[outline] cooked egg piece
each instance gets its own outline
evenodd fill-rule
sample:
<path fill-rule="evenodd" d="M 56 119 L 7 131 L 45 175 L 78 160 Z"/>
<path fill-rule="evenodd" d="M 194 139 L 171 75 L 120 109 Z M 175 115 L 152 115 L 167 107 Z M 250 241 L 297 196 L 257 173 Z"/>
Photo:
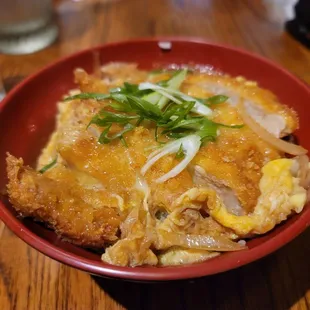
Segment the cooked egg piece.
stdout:
<path fill-rule="evenodd" d="M 285 220 L 293 212 L 297 213 L 301 212 L 306 202 L 306 190 L 299 185 L 299 179 L 294 176 L 292 169 L 297 162 L 293 159 L 282 158 L 271 161 L 264 166 L 262 170 L 263 175 L 260 181 L 259 186 L 261 193 L 254 211 L 250 214 L 245 216 L 237 216 L 229 213 L 223 203 L 218 201 L 217 205 L 212 205 L 209 211 L 211 216 L 217 221 L 224 226 L 233 229 L 240 237 L 251 233 L 262 234 L 274 228 L 275 225 Z"/>

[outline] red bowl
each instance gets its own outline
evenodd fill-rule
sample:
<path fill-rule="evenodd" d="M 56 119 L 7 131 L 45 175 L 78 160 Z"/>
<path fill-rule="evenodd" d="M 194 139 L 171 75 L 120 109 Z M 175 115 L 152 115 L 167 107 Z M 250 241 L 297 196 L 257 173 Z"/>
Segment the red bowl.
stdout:
<path fill-rule="evenodd" d="M 191 39 L 160 38 L 144 39 L 109 44 L 83 51 L 62 59 L 45 68 L 28 78 L 11 91 L 0 104 L 0 189 L 6 185 L 5 166 L 6 151 L 23 158 L 27 164 L 33 164 L 47 140 L 54 127 L 56 110 L 56 102 L 70 89 L 74 87 L 72 71 L 78 66 L 92 72 L 94 51 L 99 52 L 102 64 L 113 61 L 137 62 L 141 68 L 149 69 L 159 66 L 166 66 L 172 63 L 179 64 L 185 64 L 192 63 L 210 65 L 216 69 L 230 74 L 234 76 L 241 75 L 251 80 L 257 81 L 261 86 L 270 90 L 278 96 L 281 102 L 293 107 L 298 113 L 300 117 L 300 129 L 296 133 L 300 142 L 305 148 L 310 149 L 310 140 L 307 135 L 310 131 L 309 112 L 310 91 L 307 85 L 291 74 L 270 61 L 241 50 Z M 9 228 L 24 241 L 36 249 L 52 258 L 69 265 L 96 275 L 140 281 L 162 281 L 200 277 L 221 272 L 244 265 L 260 258 L 276 250 L 293 239 L 310 225 L 310 204 L 306 206 L 301 214 L 295 215 L 269 233 L 248 242 L 248 249 L 243 251 L 227 253 L 202 263 L 176 267 L 139 267 L 133 268 L 112 266 L 102 262 L 99 255 L 68 243 L 61 241 L 54 232 L 31 220 L 17 218 L 15 213 L 8 201 L 4 199 L 0 204 L 0 217 Z M 163 50 L 158 46 L 158 41 L 169 41 L 173 44 L 171 50 Z"/>

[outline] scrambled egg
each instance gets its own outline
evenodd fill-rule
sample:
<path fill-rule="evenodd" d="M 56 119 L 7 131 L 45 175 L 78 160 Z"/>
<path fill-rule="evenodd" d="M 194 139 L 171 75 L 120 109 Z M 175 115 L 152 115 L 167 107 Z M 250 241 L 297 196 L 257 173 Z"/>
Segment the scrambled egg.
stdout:
<path fill-rule="evenodd" d="M 307 195 L 306 190 L 299 185 L 299 179 L 294 176 L 293 170 L 296 163 L 293 159 L 288 159 L 284 158 L 271 161 L 264 166 L 262 170 L 263 175 L 260 181 L 259 186 L 261 193 L 253 213 L 245 216 L 236 216 L 229 213 L 223 203 L 219 202 L 217 205 L 213 205 L 210 209 L 210 215 L 224 226 L 233 229 L 239 235 L 243 236 L 251 233 L 262 234 L 272 229 L 277 224 L 284 220 L 294 211 L 299 214 L 306 202 Z"/>

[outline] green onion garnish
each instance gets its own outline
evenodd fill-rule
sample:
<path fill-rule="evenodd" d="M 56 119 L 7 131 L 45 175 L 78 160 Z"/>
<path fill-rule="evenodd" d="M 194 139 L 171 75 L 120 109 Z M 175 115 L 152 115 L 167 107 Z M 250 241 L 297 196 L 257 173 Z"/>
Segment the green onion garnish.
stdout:
<path fill-rule="evenodd" d="M 39 173 L 43 174 L 45 172 L 54 166 L 57 162 L 57 155 L 56 158 L 50 163 L 46 165 L 39 170 Z"/>
<path fill-rule="evenodd" d="M 111 96 L 110 94 L 92 93 L 82 93 L 80 94 L 79 94 L 71 96 L 65 98 L 64 101 L 68 101 L 78 99 L 87 99 L 102 100 L 110 98 Z"/>
<path fill-rule="evenodd" d="M 109 143 L 118 139 L 125 145 L 127 145 L 124 135 L 146 121 L 153 123 L 155 129 L 155 140 L 160 144 L 159 137 L 161 134 L 174 139 L 182 139 L 190 135 L 200 136 L 201 142 L 215 141 L 220 127 L 234 128 L 237 129 L 244 125 L 227 125 L 214 122 L 206 117 L 214 112 L 207 106 L 215 104 L 219 104 L 227 101 L 228 97 L 224 95 L 218 95 L 203 99 L 192 97 L 179 91 L 181 85 L 185 79 L 187 74 L 187 69 L 175 71 L 171 78 L 161 83 L 154 84 L 147 82 L 138 85 L 125 82 L 123 87 L 117 87 L 110 90 L 109 94 L 91 93 L 83 93 L 66 98 L 65 101 L 76 99 L 92 99 L 100 101 L 106 99 L 110 99 L 109 104 L 105 106 L 112 108 L 115 111 L 108 111 L 104 108 L 97 114 L 93 117 L 88 126 L 95 125 L 102 128 L 102 132 L 99 138 L 99 142 L 103 144 Z M 117 124 L 123 126 L 121 130 L 111 136 L 111 129 L 113 124 Z M 181 159 L 187 151 L 181 144 L 180 148 L 177 152 L 176 157 Z"/>
<path fill-rule="evenodd" d="M 183 144 L 181 144 L 180 147 L 175 156 L 176 159 L 180 159 L 184 158 L 185 154 L 185 152 L 183 148 Z"/>

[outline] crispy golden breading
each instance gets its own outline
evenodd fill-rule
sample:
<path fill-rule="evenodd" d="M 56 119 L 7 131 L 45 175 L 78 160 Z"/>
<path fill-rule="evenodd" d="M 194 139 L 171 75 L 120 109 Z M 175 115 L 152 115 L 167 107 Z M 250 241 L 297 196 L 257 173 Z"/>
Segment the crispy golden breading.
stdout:
<path fill-rule="evenodd" d="M 257 83 L 252 81 L 248 81 L 242 77 L 233 78 L 227 75 L 221 75 L 195 74 L 193 75 L 189 75 L 182 87 L 182 90 L 194 96 L 201 97 L 202 98 L 218 94 L 222 94 L 227 95 L 229 104 L 236 107 L 241 98 L 248 104 L 251 104 L 252 108 L 249 112 L 254 116 L 259 116 L 257 120 L 263 125 L 264 125 L 278 136 L 284 136 L 295 131 L 299 127 L 298 116 L 294 110 L 280 103 L 274 94 L 268 90 L 259 87 Z M 277 124 L 280 128 L 274 128 Z"/>
<path fill-rule="evenodd" d="M 219 127 L 215 141 L 209 141 L 203 145 L 187 167 L 176 175 L 162 183 L 156 181 L 172 170 L 182 159 L 176 158 L 176 154 L 165 155 L 157 161 L 143 174 L 143 168 L 151 153 L 162 146 L 155 138 L 155 125 L 150 121 L 146 121 L 125 134 L 126 148 L 120 139 L 116 139 L 107 144 L 99 144 L 98 139 L 103 129 L 94 124 L 87 126 L 93 117 L 103 108 L 107 111 L 116 113 L 111 106 L 113 100 L 76 99 L 59 103 L 56 128 L 38 160 L 37 170 L 52 162 L 57 155 L 57 164 L 42 174 L 23 164 L 23 160 L 7 155 L 8 195 L 15 209 L 23 216 L 29 216 L 49 224 L 62 238 L 79 245 L 95 248 L 106 248 L 101 260 L 110 263 L 124 266 L 153 265 L 171 265 L 196 262 L 216 256 L 220 252 L 244 249 L 244 242 L 238 243 L 241 238 L 264 233 L 285 219 L 293 212 L 300 212 L 305 204 L 306 190 L 299 186 L 300 177 L 298 159 L 288 159 L 279 151 L 263 140 L 247 126 L 236 128 Z M 242 101 L 249 115 L 277 138 L 294 131 L 298 126 L 298 119 L 294 111 L 280 104 L 272 93 L 242 78 L 234 78 L 224 75 L 195 73 L 188 74 L 180 90 L 198 99 L 220 94 L 230 97 L 223 103 L 209 105 L 213 112 L 209 118 L 214 122 L 229 125 L 242 125 L 243 121 L 237 105 Z M 92 77 L 80 68 L 75 71 L 75 80 L 80 88 L 72 93 L 87 92 L 108 93 L 111 88 L 121 86 L 124 82 L 137 83 L 148 81 L 155 83 L 171 78 L 171 72 L 153 75 L 138 69 L 135 64 L 111 63 L 102 68 L 102 78 Z M 122 130 L 123 125 L 113 123 L 109 133 L 110 137 Z M 169 137 L 160 135 L 160 140 L 168 143 Z"/>
<path fill-rule="evenodd" d="M 37 220 L 45 222 L 57 232 L 60 236 L 69 240 L 73 243 L 87 247 L 100 248 L 116 240 L 121 217 L 118 213 L 116 202 L 106 199 L 104 194 L 98 195 L 93 189 L 93 191 L 82 188 L 77 182 L 73 175 L 65 169 L 58 174 L 57 180 L 50 179 L 47 174 L 42 175 L 31 168 L 23 165 L 23 161 L 8 154 L 7 161 L 7 170 L 9 181 L 7 188 L 10 201 L 18 212 L 23 216 L 29 216 L 33 217 Z M 94 203 L 95 197 L 100 201 L 99 206 Z"/>
<path fill-rule="evenodd" d="M 68 165 L 97 179 L 112 193 L 122 196 L 126 204 L 131 205 L 135 203 L 137 188 L 137 174 L 146 161 L 149 152 L 144 149 L 154 146 L 154 133 L 143 127 L 138 127 L 132 132 L 128 134 L 127 139 L 128 148 L 125 148 L 121 142 L 116 141 L 106 145 L 99 144 L 94 138 L 84 139 L 80 140 L 73 144 L 61 143 L 58 144 L 58 151 L 62 158 Z M 163 184 L 157 184 L 154 180 L 171 169 L 177 162 L 173 156 L 168 156 L 157 163 L 150 171 L 145 178 L 151 191 L 151 199 L 153 204 L 162 206 L 169 209 L 173 201 L 185 191 L 193 186 L 192 178 L 189 172 L 185 170 L 174 178 L 169 180 Z M 129 197 L 133 195 L 134 199 Z"/>
<path fill-rule="evenodd" d="M 260 194 L 259 185 L 259 181 L 262 175 L 261 170 L 264 165 L 271 160 L 279 158 L 281 153 L 274 149 L 269 145 L 258 137 L 252 130 L 245 126 L 245 127 L 237 129 L 225 128 L 220 128 L 220 133 L 216 141 L 203 146 L 193 161 L 192 164 L 202 167 L 206 173 L 212 175 L 234 191 L 244 209 L 249 212 L 253 209 Z M 226 103 L 217 106 L 217 114 L 214 118 L 214 121 L 226 124 L 242 124 L 242 120 L 235 108 Z"/>

